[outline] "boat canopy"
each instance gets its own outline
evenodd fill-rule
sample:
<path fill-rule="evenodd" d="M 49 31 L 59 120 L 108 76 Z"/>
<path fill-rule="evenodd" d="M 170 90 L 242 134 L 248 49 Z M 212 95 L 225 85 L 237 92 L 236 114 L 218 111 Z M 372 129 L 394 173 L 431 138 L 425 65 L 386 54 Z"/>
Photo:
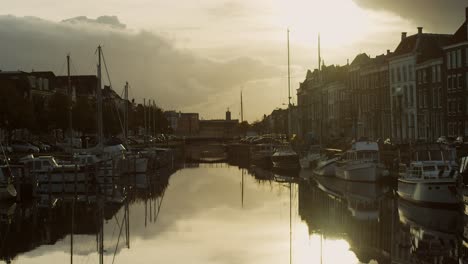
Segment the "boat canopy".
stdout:
<path fill-rule="evenodd" d="M 352 148 L 352 150 L 357 151 L 379 151 L 379 147 L 377 143 L 376 142 L 366 141 L 361 141 L 353 143 Z"/>

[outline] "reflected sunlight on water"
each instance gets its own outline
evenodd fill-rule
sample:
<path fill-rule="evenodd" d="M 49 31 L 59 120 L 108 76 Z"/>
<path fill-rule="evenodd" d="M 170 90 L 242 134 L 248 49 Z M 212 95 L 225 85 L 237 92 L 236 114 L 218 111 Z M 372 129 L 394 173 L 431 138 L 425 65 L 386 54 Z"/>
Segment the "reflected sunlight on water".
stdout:
<path fill-rule="evenodd" d="M 347 241 L 339 237 L 325 237 L 321 244 L 321 234 L 311 231 L 308 223 L 299 214 L 299 189 L 297 183 L 281 183 L 269 180 L 259 180 L 248 174 L 247 170 L 225 165 L 221 166 L 200 165 L 200 167 L 180 169 L 170 177 L 168 186 L 163 196 L 161 207 L 156 219 L 156 203 L 154 199 L 136 201 L 130 205 L 130 250 L 124 247 L 123 237 L 119 239 L 119 230 L 116 219 L 123 221 L 123 207 L 114 217 L 105 223 L 105 263 L 111 263 L 118 239 L 119 244 L 114 263 L 152 263 L 156 261 L 162 263 L 254 263 L 259 264 L 290 263 L 290 219 L 292 240 L 292 263 L 360 263 Z M 70 236 L 68 235 L 53 245 L 43 245 L 16 258 L 13 263 L 25 263 L 70 262 Z M 98 256 L 96 252 L 96 236 L 92 234 L 75 235 L 74 263 L 98 263 Z M 292 214 L 290 218 L 290 204 Z"/>

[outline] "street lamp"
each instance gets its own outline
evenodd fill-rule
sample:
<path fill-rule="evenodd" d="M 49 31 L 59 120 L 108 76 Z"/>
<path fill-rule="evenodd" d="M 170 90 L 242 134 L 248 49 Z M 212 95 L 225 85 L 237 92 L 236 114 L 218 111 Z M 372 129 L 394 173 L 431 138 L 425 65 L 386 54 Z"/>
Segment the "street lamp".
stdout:
<path fill-rule="evenodd" d="M 397 87 L 395 90 L 395 93 L 398 99 L 399 114 L 400 136 L 400 142 L 402 145 L 403 141 L 403 129 L 402 122 L 403 118 L 402 105 L 402 100 L 403 92 L 401 87 Z"/>

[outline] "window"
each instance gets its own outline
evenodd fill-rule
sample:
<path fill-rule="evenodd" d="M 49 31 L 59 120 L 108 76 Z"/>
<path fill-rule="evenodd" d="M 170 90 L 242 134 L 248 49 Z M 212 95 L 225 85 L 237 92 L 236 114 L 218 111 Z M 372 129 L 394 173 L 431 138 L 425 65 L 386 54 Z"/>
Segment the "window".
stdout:
<path fill-rule="evenodd" d="M 395 81 L 395 70 L 393 67 L 391 70 L 391 82 L 394 83 Z"/>
<path fill-rule="evenodd" d="M 465 51 L 465 65 L 468 66 L 468 48 L 466 48 Z M 466 129 L 467 129 L 466 125 L 465 128 Z"/>
<path fill-rule="evenodd" d="M 438 102 L 437 104 L 440 109 L 442 106 L 442 102 L 441 104 L 442 100 L 441 94 L 442 92 L 442 88 L 439 87 L 437 90 L 438 90 L 437 97 L 437 102 Z"/>
<path fill-rule="evenodd" d="M 426 69 L 424 69 L 422 70 L 423 78 L 423 83 L 427 83 L 427 76 Z"/>
<path fill-rule="evenodd" d="M 424 108 L 427 108 L 428 106 L 428 95 L 426 91 L 424 91 L 423 94 L 424 101 L 423 102 Z"/>
<path fill-rule="evenodd" d="M 460 74 L 457 75 L 458 83 L 458 87 L 459 89 L 463 88 L 463 82 L 462 75 Z"/>
<path fill-rule="evenodd" d="M 461 99 L 458 99 L 457 102 L 457 109 L 460 114 L 462 111 L 462 104 Z"/>
<path fill-rule="evenodd" d="M 413 85 L 410 85 L 410 90 L 409 88 L 410 96 L 410 105 L 412 108 L 413 104 L 413 98 L 414 100 L 413 95 Z"/>
<path fill-rule="evenodd" d="M 436 66 L 432 66 L 431 68 L 432 72 L 431 77 L 431 81 L 433 84 L 436 80 Z"/>
<path fill-rule="evenodd" d="M 423 90 L 420 90 L 419 92 L 418 101 L 419 107 L 417 108 L 423 108 L 423 103 L 424 105 L 423 99 L 423 95 L 422 97 Z"/>
<path fill-rule="evenodd" d="M 402 67 L 403 75 L 403 81 L 405 81 L 406 83 L 407 79 L 407 70 L 406 66 L 404 66 Z"/>
<path fill-rule="evenodd" d="M 459 49 L 455 52 L 457 52 L 457 67 L 460 68 L 462 67 L 462 53 L 461 51 L 463 50 Z"/>
<path fill-rule="evenodd" d="M 437 65 L 437 82 L 441 82 L 441 65 Z"/>
<path fill-rule="evenodd" d="M 452 53 L 448 52 L 446 54 L 446 61 L 447 69 L 451 69 L 451 56 L 450 56 L 451 54 Z"/>
<path fill-rule="evenodd" d="M 457 85 L 457 77 L 456 75 L 452 75 L 452 83 L 451 85 L 452 89 L 456 89 Z"/>
<path fill-rule="evenodd" d="M 409 79 L 410 81 L 414 81 L 413 70 L 413 65 L 409 65 L 408 70 L 409 75 Z"/>
<path fill-rule="evenodd" d="M 465 78 L 465 89 L 468 90 L 468 73 L 467 71 Z"/>
<path fill-rule="evenodd" d="M 451 76 L 448 76 L 447 79 L 447 89 L 449 89 L 449 91 L 452 87 L 452 83 Z"/>
<path fill-rule="evenodd" d="M 421 72 L 419 69 L 417 72 L 417 83 L 420 84 L 421 82 Z"/>
<path fill-rule="evenodd" d="M 397 67 L 397 81 L 400 82 L 401 82 L 401 72 L 399 67 Z"/>
<path fill-rule="evenodd" d="M 452 69 L 456 69 L 456 64 L 457 66 L 456 61 L 456 56 L 455 51 L 452 51 L 450 52 L 451 56 L 451 67 Z"/>
<path fill-rule="evenodd" d="M 408 92 L 407 86 L 404 86 L 403 89 L 403 98 L 404 96 L 403 101 L 403 105 L 409 106 L 408 105 L 408 97 L 407 90 Z"/>

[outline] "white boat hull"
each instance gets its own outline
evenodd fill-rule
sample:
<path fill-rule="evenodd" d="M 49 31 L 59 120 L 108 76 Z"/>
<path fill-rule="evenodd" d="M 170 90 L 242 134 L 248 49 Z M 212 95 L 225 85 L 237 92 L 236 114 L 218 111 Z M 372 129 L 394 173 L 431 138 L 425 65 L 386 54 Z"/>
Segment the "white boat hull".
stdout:
<path fill-rule="evenodd" d="M 454 178 L 444 179 L 425 180 L 411 179 L 407 179 L 399 178 L 398 181 L 398 189 L 397 193 L 401 198 L 412 202 L 437 205 L 438 204 L 456 204 L 459 202 L 457 198 L 456 185 L 456 181 Z"/>
<path fill-rule="evenodd" d="M 373 162 L 357 163 L 349 162 L 351 163 L 344 164 L 340 166 L 336 166 L 335 171 L 335 175 L 339 178 L 344 180 L 362 182 L 375 182 L 380 181 L 384 177 L 388 175 L 388 171 L 382 165 Z"/>
<path fill-rule="evenodd" d="M 314 170 L 313 173 L 320 176 L 335 176 L 336 159 L 334 159 L 332 160 L 322 161 L 318 163 L 318 164 Z"/>

